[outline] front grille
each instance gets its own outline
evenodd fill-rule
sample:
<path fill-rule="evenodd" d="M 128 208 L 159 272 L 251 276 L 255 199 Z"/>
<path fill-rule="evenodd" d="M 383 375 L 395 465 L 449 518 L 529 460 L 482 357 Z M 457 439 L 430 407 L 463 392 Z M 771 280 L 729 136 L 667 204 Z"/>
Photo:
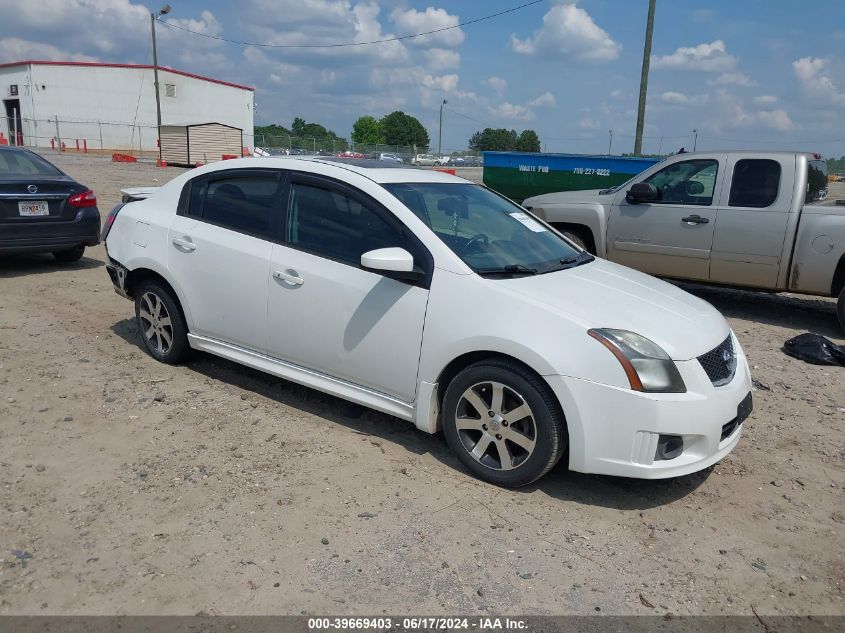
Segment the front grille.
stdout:
<path fill-rule="evenodd" d="M 698 358 L 700 364 L 710 379 L 714 386 L 721 386 L 727 384 L 733 378 L 736 368 L 736 354 L 730 334 L 719 346 Z"/>

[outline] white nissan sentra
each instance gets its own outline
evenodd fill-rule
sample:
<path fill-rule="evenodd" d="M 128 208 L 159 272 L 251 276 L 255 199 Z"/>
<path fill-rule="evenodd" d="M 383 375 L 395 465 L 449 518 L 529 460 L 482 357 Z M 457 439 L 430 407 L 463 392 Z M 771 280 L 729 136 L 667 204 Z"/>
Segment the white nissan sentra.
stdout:
<path fill-rule="evenodd" d="M 440 430 L 461 462 L 479 478 L 503 486 L 523 486 L 546 474 L 564 454 L 574 471 L 644 478 L 672 477 L 699 471 L 726 456 L 738 442 L 742 424 L 751 411 L 751 380 L 746 357 L 722 315 L 707 303 L 661 280 L 588 255 L 522 208 L 484 187 L 444 173 L 384 165 L 380 162 L 287 158 L 249 158 L 216 163 L 181 174 L 147 199 L 114 207 L 105 224 L 108 270 L 118 293 L 134 300 L 137 323 L 147 351 L 160 362 L 179 363 L 193 349 L 208 352 L 407 420 L 429 434 Z"/>

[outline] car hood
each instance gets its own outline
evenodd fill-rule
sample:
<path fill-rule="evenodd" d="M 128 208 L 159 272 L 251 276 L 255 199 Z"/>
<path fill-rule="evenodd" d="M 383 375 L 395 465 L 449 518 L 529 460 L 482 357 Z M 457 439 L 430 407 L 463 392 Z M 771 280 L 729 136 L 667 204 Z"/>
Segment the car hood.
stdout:
<path fill-rule="evenodd" d="M 613 195 L 600 195 L 601 189 L 595 190 L 585 190 L 558 192 L 540 195 L 528 198 L 523 202 L 523 206 L 541 207 L 551 204 L 585 204 L 611 202 Z"/>
<path fill-rule="evenodd" d="M 546 274 L 494 281 L 503 289 L 526 299 L 537 307 L 551 310 L 581 325 L 585 328 L 611 328 L 631 331 L 646 337 L 661 346 L 673 360 L 690 360 L 710 351 L 726 339 L 730 330 L 726 320 L 713 306 L 673 285 L 646 274 L 600 259 L 572 268 Z"/>

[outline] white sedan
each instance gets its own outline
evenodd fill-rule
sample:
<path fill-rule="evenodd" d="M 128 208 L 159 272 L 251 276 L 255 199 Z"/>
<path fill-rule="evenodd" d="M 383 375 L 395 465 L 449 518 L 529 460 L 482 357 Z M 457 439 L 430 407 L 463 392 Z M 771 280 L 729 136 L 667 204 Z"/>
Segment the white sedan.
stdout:
<path fill-rule="evenodd" d="M 444 173 L 388 167 L 375 161 L 345 164 L 333 159 L 250 158 L 215 163 L 182 174 L 145 199 L 114 207 L 104 227 L 109 273 L 118 293 L 133 300 L 140 334 L 148 353 L 164 363 L 179 363 L 192 349 L 205 351 L 401 418 L 430 433 L 441 431 L 461 462 L 478 477 L 501 486 L 522 486 L 540 478 L 566 454 L 570 470 L 653 479 L 682 475 L 705 468 L 728 454 L 739 441 L 742 423 L 751 411 L 751 380 L 746 357 L 724 318 L 711 305 L 653 277 L 590 256 L 519 206 L 484 187 Z"/>

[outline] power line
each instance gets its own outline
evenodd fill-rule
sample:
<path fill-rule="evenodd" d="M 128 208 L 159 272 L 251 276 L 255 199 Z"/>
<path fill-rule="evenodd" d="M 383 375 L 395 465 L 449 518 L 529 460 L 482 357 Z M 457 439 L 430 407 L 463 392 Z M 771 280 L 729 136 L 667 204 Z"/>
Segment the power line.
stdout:
<path fill-rule="evenodd" d="M 364 42 L 325 44 L 305 44 L 299 45 L 271 44 L 234 40 L 192 30 L 170 22 L 159 20 L 160 23 L 172 29 L 176 29 L 206 38 L 235 44 L 266 48 L 289 49 L 328 49 L 372 45 L 404 40 L 430 35 L 474 24 L 518 11 L 545 1 L 546 0 L 533 0 L 514 7 L 495 13 L 454 25 L 419 33 Z"/>

